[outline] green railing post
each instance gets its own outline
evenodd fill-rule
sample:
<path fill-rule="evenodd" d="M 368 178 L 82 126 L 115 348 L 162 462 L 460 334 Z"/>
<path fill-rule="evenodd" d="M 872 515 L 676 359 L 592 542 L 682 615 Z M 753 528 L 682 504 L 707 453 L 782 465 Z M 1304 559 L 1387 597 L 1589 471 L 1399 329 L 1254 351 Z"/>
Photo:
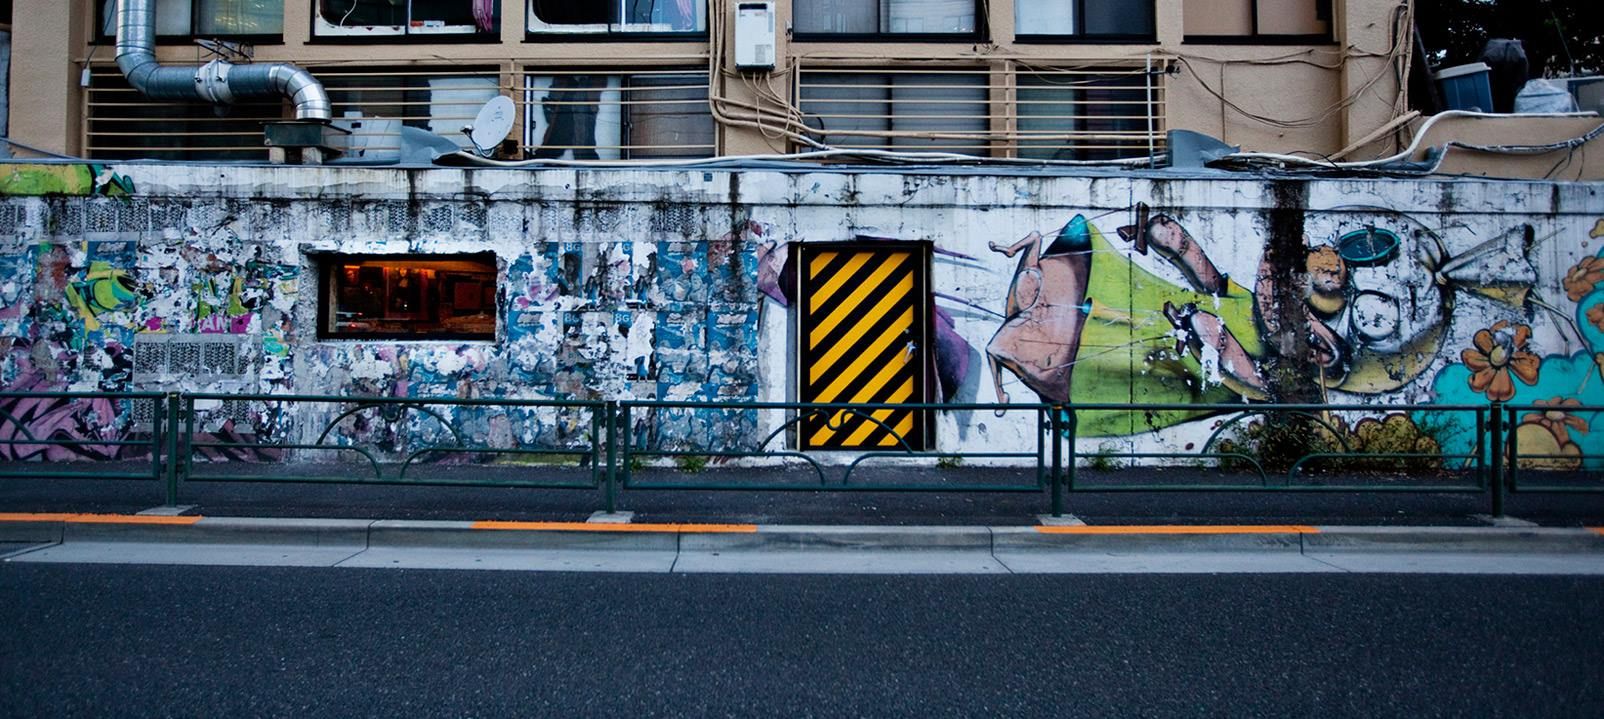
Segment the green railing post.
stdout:
<path fill-rule="evenodd" d="M 616 487 L 618 466 L 617 461 L 617 422 L 619 418 L 617 414 L 618 403 L 614 401 L 607 401 L 602 408 L 606 424 L 606 447 L 607 463 L 605 493 L 605 511 L 610 514 L 616 512 Z"/>
<path fill-rule="evenodd" d="M 1062 439 L 1061 438 L 1058 408 L 1052 407 L 1047 410 L 1049 417 L 1046 423 L 1051 435 L 1052 448 L 1051 453 L 1051 513 L 1053 517 L 1061 517 L 1063 513 Z"/>
<path fill-rule="evenodd" d="M 1488 487 L 1490 482 L 1487 465 L 1488 460 L 1487 453 L 1487 419 L 1483 409 L 1477 409 L 1475 413 L 1476 430 L 1475 467 L 1477 481 L 1479 486 L 1484 489 Z"/>
<path fill-rule="evenodd" d="M 626 402 L 619 405 L 620 423 L 623 428 L 619 442 L 620 450 L 618 457 L 619 471 L 618 485 L 620 490 L 631 486 L 632 457 L 633 447 L 632 427 L 633 427 L 631 406 Z"/>
<path fill-rule="evenodd" d="M 1507 470 L 1503 486 L 1507 493 L 1519 493 L 1519 443 L 1516 419 L 1517 412 L 1510 408 L 1504 425 L 1508 435 L 1508 445 L 1505 451 L 1505 455 L 1507 463 Z"/>
<path fill-rule="evenodd" d="M 151 477 L 158 483 L 163 483 L 165 478 L 165 466 L 163 462 L 163 449 L 165 445 L 165 438 L 163 432 L 163 422 L 166 412 L 166 408 L 162 398 L 148 398 L 152 405 L 151 412 L 152 419 L 151 432 Z M 135 401 L 148 401 L 143 399 Z"/>
<path fill-rule="evenodd" d="M 1493 401 L 1491 406 L 1489 433 L 1492 441 L 1490 462 L 1491 466 L 1490 481 L 1492 513 L 1496 518 L 1504 516 L 1503 460 L 1505 447 L 1504 428 L 1504 408 L 1501 401 Z"/>
<path fill-rule="evenodd" d="M 166 455 L 165 494 L 166 506 L 176 506 L 178 502 L 178 422 L 180 410 L 180 394 L 176 393 L 167 393 L 166 400 L 167 425 L 168 430 L 165 435 L 167 451 Z"/>
<path fill-rule="evenodd" d="M 1078 417 L 1073 405 L 1067 405 L 1063 408 L 1067 451 L 1065 481 L 1065 490 L 1070 493 L 1074 493 L 1077 474 L 1077 450 L 1076 446 L 1078 429 Z"/>

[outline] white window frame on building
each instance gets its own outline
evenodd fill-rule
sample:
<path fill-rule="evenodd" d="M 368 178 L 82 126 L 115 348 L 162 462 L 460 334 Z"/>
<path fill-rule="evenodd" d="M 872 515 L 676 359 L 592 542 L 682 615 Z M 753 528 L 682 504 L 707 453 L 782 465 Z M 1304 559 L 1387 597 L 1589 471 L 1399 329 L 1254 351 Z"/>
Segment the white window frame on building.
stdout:
<path fill-rule="evenodd" d="M 1333 42 L 1333 0 L 1187 0 L 1183 7 L 1183 42 L 1199 44 L 1325 44 Z"/>
<path fill-rule="evenodd" d="M 984 0 L 792 0 L 792 26 L 795 38 L 798 42 L 840 40 L 959 41 L 980 39 L 987 32 L 981 7 Z"/>
<path fill-rule="evenodd" d="M 283 0 L 156 0 L 156 28 L 158 41 L 187 43 L 194 38 L 227 38 L 262 44 L 283 42 Z M 115 0 L 97 0 L 98 21 L 95 31 L 97 42 L 108 43 L 115 39 Z M 253 12 L 248 5 L 263 4 Z M 231 21 L 237 25 L 233 28 L 223 24 Z"/>
<path fill-rule="evenodd" d="M 523 0 L 527 18 L 527 39 L 539 41 L 563 41 L 575 36 L 604 36 L 610 39 L 667 40 L 700 40 L 706 37 L 708 25 L 708 0 Z"/>
<path fill-rule="evenodd" d="M 1145 66 L 1092 66 L 1088 67 L 1018 67 L 1015 72 L 1014 92 L 1016 136 L 1014 156 L 1030 159 L 1084 161 L 1147 157 L 1155 153 L 1164 128 L 1162 75 Z"/>
<path fill-rule="evenodd" d="M 526 157 L 541 159 L 611 160 L 701 158 L 714 156 L 718 153 L 717 130 L 708 103 L 708 75 L 706 69 L 586 69 L 529 67 L 523 72 L 523 149 Z"/>
<path fill-rule="evenodd" d="M 369 39 L 391 41 L 400 38 L 413 38 L 434 42 L 454 40 L 500 41 L 500 0 L 311 0 L 312 36 L 319 41 Z"/>
<path fill-rule="evenodd" d="M 1014 0 L 1016 41 L 1027 43 L 1102 42 L 1154 42 L 1156 38 L 1156 10 L 1154 0 Z"/>
<path fill-rule="evenodd" d="M 846 69 L 825 67 L 804 69 L 799 75 L 797 97 L 806 124 L 818 132 L 818 138 L 827 145 L 843 149 L 872 149 L 937 152 L 958 152 L 983 155 L 990 153 L 990 71 L 984 68 L 945 68 L 938 70 L 900 68 Z"/>
<path fill-rule="evenodd" d="M 460 128 L 472 123 L 478 111 L 485 103 L 503 92 L 498 67 L 461 65 L 354 69 L 343 67 L 319 68 L 316 73 L 328 92 L 336 121 L 358 112 L 364 119 L 364 127 L 353 130 L 354 140 L 361 140 L 364 134 L 376 138 L 362 145 L 371 152 L 384 152 L 390 149 L 384 144 L 398 142 L 400 125 L 419 128 L 450 140 L 464 149 L 471 149 L 472 143 Z"/>

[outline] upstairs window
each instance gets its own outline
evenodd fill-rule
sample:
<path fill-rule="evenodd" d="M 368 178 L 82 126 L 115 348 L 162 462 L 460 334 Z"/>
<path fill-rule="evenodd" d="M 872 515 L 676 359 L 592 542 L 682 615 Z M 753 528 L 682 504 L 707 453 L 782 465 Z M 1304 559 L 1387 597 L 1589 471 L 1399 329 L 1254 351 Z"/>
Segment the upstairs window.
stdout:
<path fill-rule="evenodd" d="M 990 119 L 988 111 L 989 73 L 983 69 L 965 72 L 891 71 L 804 71 L 801 76 L 800 103 L 807 124 L 822 133 L 819 137 L 825 144 L 842 149 L 872 149 L 960 153 L 985 156 L 990 153 Z"/>
<path fill-rule="evenodd" d="M 705 36 L 707 28 L 706 0 L 529 0 L 527 31 L 531 36 L 573 34 L 671 35 Z"/>
<path fill-rule="evenodd" d="M 1187 0 L 1184 9 L 1183 27 L 1185 42 L 1222 43 L 1316 43 L 1329 42 L 1331 38 L 1331 0 Z"/>
<path fill-rule="evenodd" d="M 1061 42 L 1081 38 L 1105 41 L 1151 41 L 1155 36 L 1154 4 L 1151 0 L 1015 0 L 1016 39 L 1027 41 Z"/>
<path fill-rule="evenodd" d="M 430 339 L 495 340 L 497 316 L 497 267 L 493 253 L 464 255 L 327 255 L 320 258 L 321 299 L 319 307 L 318 337 L 328 339 Z"/>
<path fill-rule="evenodd" d="M 1019 71 L 1016 81 L 1018 158 L 1083 161 L 1120 159 L 1147 156 L 1161 147 L 1164 130 L 1160 121 L 1163 98 L 1162 75 L 1151 74 L 1144 68 L 1093 67 L 1089 68 L 1039 68 Z"/>
<path fill-rule="evenodd" d="M 283 35 L 283 0 L 155 0 L 157 37 L 187 41 L 194 37 L 238 37 L 258 39 L 277 39 Z M 116 38 L 115 0 L 99 0 L 101 23 L 99 29 L 100 40 L 104 42 Z"/>
<path fill-rule="evenodd" d="M 495 67 L 426 67 L 357 69 L 313 66 L 312 70 L 328 91 L 337 125 L 346 125 L 352 115 L 363 117 L 360 127 L 353 127 L 351 139 L 371 153 L 384 154 L 400 150 L 400 125 L 423 129 L 452 141 L 467 150 L 472 143 L 460 130 L 473 122 L 482 104 L 502 93 L 498 72 Z"/>
<path fill-rule="evenodd" d="M 928 37 L 962 39 L 973 39 L 979 32 L 976 0 L 795 0 L 793 7 L 793 29 L 799 39 L 828 39 L 836 37 Z"/>
<path fill-rule="evenodd" d="M 313 19 L 313 35 L 320 38 L 378 38 L 408 36 L 428 36 L 436 40 L 443 36 L 486 36 L 499 37 L 499 2 L 495 0 L 316 0 L 316 12 Z"/>
<path fill-rule="evenodd" d="M 90 84 L 85 93 L 85 156 L 97 159 L 154 159 L 184 161 L 267 161 L 268 153 L 263 141 L 263 123 L 284 119 L 286 110 L 285 103 L 276 97 L 244 98 L 230 105 L 226 116 L 220 116 L 212 103 L 193 101 L 154 100 L 133 89 L 115 65 L 97 63 L 91 67 Z"/>
<path fill-rule="evenodd" d="M 715 155 L 715 126 L 709 109 L 707 72 L 660 71 L 625 74 L 603 74 L 580 71 L 537 70 L 525 77 L 525 125 L 524 150 L 527 157 L 544 159 L 607 160 L 659 158 L 701 158 Z"/>

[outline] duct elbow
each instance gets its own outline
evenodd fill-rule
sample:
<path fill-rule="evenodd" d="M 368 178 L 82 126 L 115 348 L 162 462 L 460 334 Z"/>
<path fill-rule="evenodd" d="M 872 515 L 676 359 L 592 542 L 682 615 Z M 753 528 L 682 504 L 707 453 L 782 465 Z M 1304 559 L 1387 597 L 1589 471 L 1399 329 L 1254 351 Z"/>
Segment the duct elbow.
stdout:
<path fill-rule="evenodd" d="M 272 65 L 270 75 L 279 91 L 295 103 L 297 119 L 321 120 L 326 121 L 332 119 L 332 106 L 326 90 L 308 71 L 293 65 L 285 64 Z"/>
<path fill-rule="evenodd" d="M 297 119 L 327 121 L 332 119 L 332 107 L 325 89 L 308 71 L 290 64 L 234 65 L 217 59 L 199 68 L 163 66 L 155 58 L 155 0 L 117 0 L 116 15 L 116 63 L 132 87 L 148 97 L 159 99 L 204 100 L 217 104 L 229 104 L 239 98 L 264 96 L 277 93 L 295 102 Z"/>

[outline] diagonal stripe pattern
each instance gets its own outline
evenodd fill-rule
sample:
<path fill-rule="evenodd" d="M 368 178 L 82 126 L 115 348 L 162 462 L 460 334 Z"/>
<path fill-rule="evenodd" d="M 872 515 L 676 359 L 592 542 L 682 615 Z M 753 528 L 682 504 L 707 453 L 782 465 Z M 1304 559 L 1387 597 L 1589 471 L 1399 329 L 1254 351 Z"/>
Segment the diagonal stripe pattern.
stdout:
<path fill-rule="evenodd" d="M 890 404 L 922 401 L 923 356 L 917 349 L 924 323 L 923 278 L 919 276 L 919 254 L 907 249 L 857 249 L 821 250 L 807 258 L 804 268 L 800 342 L 802 346 L 801 397 L 804 402 Z M 916 449 L 922 446 L 919 412 L 895 407 L 859 412 L 837 412 L 806 417 L 801 425 L 802 443 L 805 448 L 873 448 L 900 449 L 904 443 Z"/>

